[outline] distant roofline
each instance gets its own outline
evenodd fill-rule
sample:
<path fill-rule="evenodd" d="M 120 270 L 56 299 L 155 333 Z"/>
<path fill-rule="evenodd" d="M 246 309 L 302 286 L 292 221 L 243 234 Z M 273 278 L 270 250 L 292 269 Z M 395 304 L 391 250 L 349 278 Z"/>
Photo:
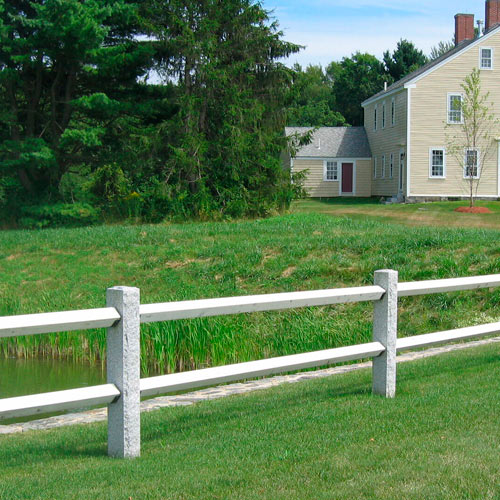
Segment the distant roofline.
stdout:
<path fill-rule="evenodd" d="M 299 147 L 295 153 L 294 158 L 311 159 L 323 159 L 340 158 L 344 159 L 348 158 L 353 159 L 369 159 L 372 155 L 365 127 L 361 126 L 313 127 L 308 126 L 304 127 L 285 127 L 285 135 L 288 137 L 300 136 L 307 132 L 313 132 L 312 141 Z"/>
<path fill-rule="evenodd" d="M 329 126 L 321 126 L 317 127 L 313 126 L 286 126 L 285 129 L 299 129 L 310 130 L 314 129 L 318 130 L 323 129 L 348 129 L 365 128 L 363 127 L 365 126 L 362 125 L 358 126 L 337 126 L 333 127 Z"/>
<path fill-rule="evenodd" d="M 465 41 L 460 44 L 439 58 L 425 65 L 394 83 L 387 90 L 383 90 L 375 94 L 361 103 L 361 106 L 364 107 L 374 102 L 414 85 L 418 81 L 462 54 L 466 50 L 476 45 L 489 38 L 500 29 L 500 25 L 495 25 L 486 33 L 481 37 Z"/>

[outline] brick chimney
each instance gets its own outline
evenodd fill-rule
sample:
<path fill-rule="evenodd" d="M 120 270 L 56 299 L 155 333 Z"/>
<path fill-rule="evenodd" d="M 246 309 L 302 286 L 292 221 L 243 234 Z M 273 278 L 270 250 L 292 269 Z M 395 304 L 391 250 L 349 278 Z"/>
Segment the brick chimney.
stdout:
<path fill-rule="evenodd" d="M 485 17 L 486 21 L 485 26 L 485 30 L 487 31 L 491 28 L 499 24 L 500 24 L 500 0 L 486 0 L 486 7 L 485 5 L 486 10 Z"/>
<path fill-rule="evenodd" d="M 457 14 L 455 17 L 455 46 L 466 40 L 470 40 L 474 39 L 475 35 L 474 24 L 474 14 Z M 500 0 L 496 0 L 496 4 L 500 4 Z"/>

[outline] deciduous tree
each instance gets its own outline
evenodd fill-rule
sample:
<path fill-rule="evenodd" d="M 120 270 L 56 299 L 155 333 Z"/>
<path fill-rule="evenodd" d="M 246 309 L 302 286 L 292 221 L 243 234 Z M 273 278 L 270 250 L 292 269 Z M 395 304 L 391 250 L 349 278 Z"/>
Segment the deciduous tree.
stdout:
<path fill-rule="evenodd" d="M 375 56 L 369 54 L 357 52 L 349 58 L 345 56 L 340 63 L 333 63 L 326 69 L 333 78 L 333 91 L 335 98 L 335 102 L 339 110 L 345 117 L 347 122 L 351 125 L 363 125 L 364 117 L 363 110 L 361 104 L 364 100 L 383 89 L 386 81 L 393 81 L 385 73 L 383 65 Z"/>
<path fill-rule="evenodd" d="M 460 167 L 458 175 L 465 182 L 469 199 L 469 206 L 473 207 L 480 183 L 485 174 L 488 160 L 492 157 L 496 147 L 495 138 L 498 132 L 498 121 L 493 112 L 493 105 L 489 100 L 489 92 L 482 92 L 481 85 L 480 71 L 476 67 L 465 79 L 461 86 L 463 90 L 462 99 L 454 101 L 456 107 L 453 111 L 459 112 L 461 117 L 460 123 L 447 125 L 447 151 L 453 156 Z"/>
<path fill-rule="evenodd" d="M 288 107 L 288 113 L 287 124 L 290 126 L 340 126 L 345 125 L 346 121 L 342 114 L 336 110 L 335 101 L 333 90 L 333 82 L 320 65 L 310 65 L 304 69 L 296 63 L 293 68 L 293 85 L 291 91 L 291 103 Z"/>

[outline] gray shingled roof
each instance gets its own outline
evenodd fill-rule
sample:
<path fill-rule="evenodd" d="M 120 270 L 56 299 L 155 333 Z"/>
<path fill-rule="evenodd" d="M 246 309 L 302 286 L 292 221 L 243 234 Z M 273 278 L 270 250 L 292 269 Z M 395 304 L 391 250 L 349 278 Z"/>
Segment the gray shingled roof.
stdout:
<path fill-rule="evenodd" d="M 296 157 L 311 157 L 342 158 L 369 158 L 372 156 L 367 136 L 364 127 L 320 127 L 314 133 L 311 143 L 301 148 L 297 153 Z M 288 137 L 296 133 L 303 134 L 312 129 L 312 127 L 286 127 L 285 132 Z"/>
<path fill-rule="evenodd" d="M 470 40 L 466 40 L 460 43 L 460 44 L 444 54 L 440 57 L 428 63 L 417 70 L 407 75 L 390 86 L 385 90 L 380 91 L 367 99 L 364 102 L 370 101 L 379 97 L 387 93 L 402 87 L 407 83 L 450 57 L 463 50 L 470 45 L 481 39 L 483 37 Z M 484 34 L 486 35 L 500 27 L 500 26 L 495 25 Z"/>

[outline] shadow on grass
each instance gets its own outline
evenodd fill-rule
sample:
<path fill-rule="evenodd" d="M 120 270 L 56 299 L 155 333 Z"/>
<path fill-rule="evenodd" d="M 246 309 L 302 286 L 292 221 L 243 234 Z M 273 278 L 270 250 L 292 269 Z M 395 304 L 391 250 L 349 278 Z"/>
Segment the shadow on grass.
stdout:
<path fill-rule="evenodd" d="M 351 197 L 337 197 L 333 198 L 316 198 L 313 200 L 323 204 L 330 205 L 368 205 L 379 204 L 380 197 L 363 198 Z"/>
<path fill-rule="evenodd" d="M 357 396 L 369 396 L 371 390 L 368 379 L 366 383 L 343 384 L 336 387 L 299 383 L 291 393 L 282 394 L 282 386 L 250 394 L 203 402 L 194 406 L 165 408 L 156 412 L 142 414 L 141 440 L 143 445 L 167 439 L 176 441 L 184 436 L 188 430 L 199 430 L 205 428 L 222 428 L 235 419 L 235 415 L 244 415 L 252 420 L 262 418 L 263 415 L 285 415 L 311 405 L 323 404 Z M 0 450 L 0 468 L 12 468 L 69 459 L 107 458 L 107 432 L 105 422 L 64 428 L 30 432 L 25 435 L 15 435 L 4 438 Z M 254 399 L 256 403 L 249 405 L 248 397 Z"/>
<path fill-rule="evenodd" d="M 91 424 L 59 429 L 55 429 L 44 431 L 30 432 L 25 435 L 14 435 L 1 440 L 2 444 L 0 451 L 0 467 L 4 469 L 21 467 L 53 462 L 70 458 L 78 460 L 82 459 L 107 457 L 107 437 L 103 424 Z"/>
<path fill-rule="evenodd" d="M 396 400 L 386 401 L 383 397 L 371 397 L 371 369 L 365 369 L 343 376 L 305 381 L 238 396 L 209 401 L 189 407 L 173 407 L 142 415 L 142 442 L 145 450 L 157 448 L 156 443 L 168 441 L 178 443 L 186 439 L 187 433 L 195 436 L 206 435 L 231 429 L 236 419 L 244 419 L 243 425 L 265 419 L 274 423 L 286 419 L 303 418 L 320 413 L 342 413 L 358 401 L 362 402 L 362 407 L 371 407 L 373 411 L 401 411 L 401 401 Z M 100 423 L 31 433 L 21 436 L 9 436 L 1 439 L 0 454 L 0 467 L 4 469 L 54 463 L 58 461 L 107 458 L 106 424 Z M 431 379 L 437 377 L 449 379 L 450 389 L 457 389 L 457 383 L 470 372 L 481 378 L 484 373 L 494 373 L 500 362 L 500 357 L 494 350 L 483 352 L 474 352 L 467 356 L 464 352 L 423 359 L 416 364 L 406 363 L 398 365 L 399 400 L 403 400 L 403 408 L 405 399 L 415 397 L 414 393 L 431 391 L 436 382 Z"/>

